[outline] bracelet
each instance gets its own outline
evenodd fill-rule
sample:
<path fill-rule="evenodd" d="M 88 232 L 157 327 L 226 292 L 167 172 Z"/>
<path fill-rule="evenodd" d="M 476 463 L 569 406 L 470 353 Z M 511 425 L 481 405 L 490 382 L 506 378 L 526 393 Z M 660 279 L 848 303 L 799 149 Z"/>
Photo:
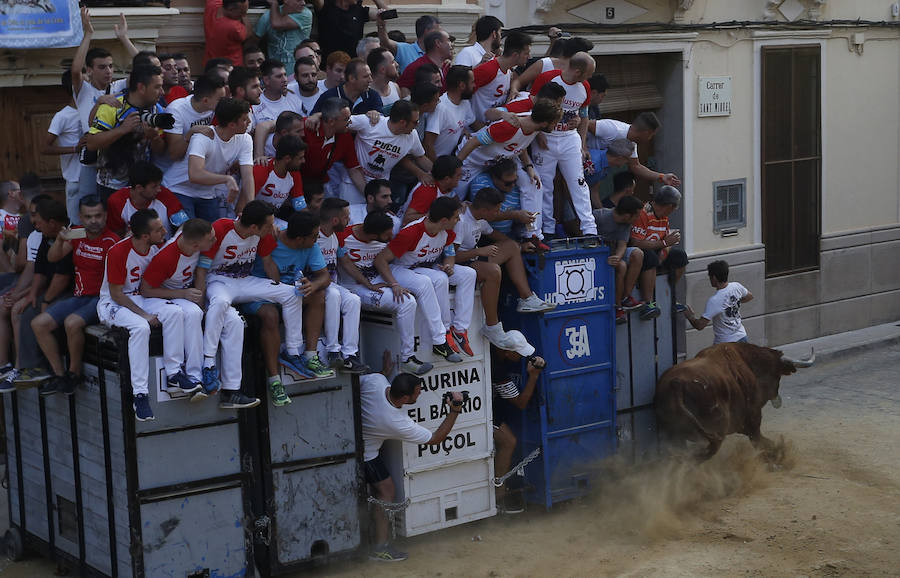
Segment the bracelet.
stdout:
<path fill-rule="evenodd" d="M 523 169 L 533 168 L 535 166 L 532 164 L 525 164 L 527 165 L 523 165 Z"/>
<path fill-rule="evenodd" d="M 665 182 L 664 181 L 664 177 L 663 173 L 658 173 L 658 181 L 661 183 Z"/>

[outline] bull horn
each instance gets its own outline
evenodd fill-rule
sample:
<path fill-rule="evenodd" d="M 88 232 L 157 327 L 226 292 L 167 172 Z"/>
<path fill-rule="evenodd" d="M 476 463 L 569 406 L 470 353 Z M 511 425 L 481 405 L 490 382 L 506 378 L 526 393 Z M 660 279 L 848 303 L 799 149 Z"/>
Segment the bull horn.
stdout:
<path fill-rule="evenodd" d="M 815 361 L 815 354 L 814 349 L 811 349 L 810 357 L 804 360 L 802 359 L 793 359 L 784 355 L 780 358 L 784 362 L 792 364 L 795 368 L 807 368 L 813 365 Z"/>

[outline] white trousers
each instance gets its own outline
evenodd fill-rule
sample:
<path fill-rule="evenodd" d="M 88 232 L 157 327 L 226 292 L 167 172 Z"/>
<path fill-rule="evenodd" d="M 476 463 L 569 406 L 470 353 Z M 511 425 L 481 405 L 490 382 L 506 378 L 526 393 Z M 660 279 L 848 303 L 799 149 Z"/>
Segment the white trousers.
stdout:
<path fill-rule="evenodd" d="M 413 274 L 428 277 L 431 281 L 438 304 L 441 324 L 444 330 L 444 337 L 451 326 L 458 331 L 466 331 L 470 326 L 474 302 L 476 272 L 472 268 L 456 264 L 452 275 L 448 277 L 445 273 L 437 268 L 419 267 L 412 270 Z M 454 308 L 451 313 L 449 294 L 449 285 L 456 287 Z M 430 317 L 428 306 L 420 300 L 424 313 Z M 397 275 L 392 268 L 395 277 L 400 284 L 409 288 Z"/>
<path fill-rule="evenodd" d="M 400 359 L 404 361 L 414 354 L 415 322 L 417 303 L 415 298 L 410 295 L 399 302 L 395 301 L 392 290 L 386 287 L 373 291 L 361 285 L 349 282 L 345 284 L 347 289 L 359 297 L 362 307 L 396 314 L 397 329 L 401 342 Z M 372 280 L 372 285 L 384 282 L 379 276 Z"/>
<path fill-rule="evenodd" d="M 544 233 L 551 233 L 555 231 L 556 222 L 553 215 L 554 201 L 554 179 L 557 167 L 566 183 L 583 234 L 596 234 L 597 230 L 591 207 L 590 194 L 584 175 L 580 136 L 574 130 L 561 134 L 547 134 L 547 149 L 541 149 L 533 145 L 531 157 L 542 182 L 543 205 L 542 210 L 542 224 Z"/>
<path fill-rule="evenodd" d="M 298 354 L 302 339 L 302 312 L 301 301 L 292 285 L 281 283 L 273 283 L 270 279 L 251 276 L 242 278 L 234 278 L 217 275 L 210 275 L 207 282 L 207 299 L 208 303 L 206 316 L 203 352 L 205 357 L 214 357 L 221 339 L 227 309 L 235 304 L 259 301 L 267 301 L 281 304 L 285 328 L 285 346 L 289 354 Z"/>
<path fill-rule="evenodd" d="M 542 239 L 542 203 L 541 189 L 537 188 L 523 168 L 518 157 L 512 157 L 517 167 L 517 185 L 520 191 L 520 203 L 523 210 L 537 214 L 535 221 L 531 224 L 526 226 L 524 237 L 537 236 Z M 478 191 L 470 191 L 470 182 L 479 174 L 488 170 L 488 167 L 478 166 L 464 161 L 462 169 L 462 176 L 454 193 L 461 200 L 472 199 Z"/>
<path fill-rule="evenodd" d="M 340 352 L 345 356 L 358 354 L 359 346 L 359 331 L 361 304 L 360 297 L 336 282 L 331 282 L 326 289 L 324 329 L 325 347 L 327 352 Z M 339 343 L 338 335 L 343 322 L 343 344 Z"/>
<path fill-rule="evenodd" d="M 423 271 L 432 271 L 426 268 L 417 268 L 413 270 L 406 267 L 391 265 L 391 272 L 398 283 L 410 291 L 415 297 L 418 307 L 425 318 L 430 335 L 432 345 L 446 342 L 446 328 L 443 321 L 441 306 L 438 302 L 437 294 L 441 293 L 447 298 L 449 283 L 448 277 L 444 274 L 433 278 Z M 390 289 L 386 289 L 391 299 L 393 299 L 393 295 Z"/>
<path fill-rule="evenodd" d="M 200 306 L 193 302 L 185 299 L 174 299 L 170 301 L 180 308 L 183 316 L 184 370 L 188 377 L 198 381 L 202 380 L 203 342 L 203 328 L 202 324 L 204 312 Z"/>
<path fill-rule="evenodd" d="M 102 323 L 108 326 L 126 328 L 129 332 L 128 349 L 132 390 L 134 394 L 148 394 L 149 360 L 149 341 L 151 329 L 148 321 L 139 315 L 107 298 L 101 298 L 98 304 L 98 315 Z M 165 300 L 145 298 L 139 295 L 129 295 L 133 302 L 149 314 L 155 314 L 162 323 L 164 363 L 167 376 L 173 376 L 179 372 L 184 361 L 184 348 L 183 339 L 184 329 L 182 312 L 179 307 Z"/>

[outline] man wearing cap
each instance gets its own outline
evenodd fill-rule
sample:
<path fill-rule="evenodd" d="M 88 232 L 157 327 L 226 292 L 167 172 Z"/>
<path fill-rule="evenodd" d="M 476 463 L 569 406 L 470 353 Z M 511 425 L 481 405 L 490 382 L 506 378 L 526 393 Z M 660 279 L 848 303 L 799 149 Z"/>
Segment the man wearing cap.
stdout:
<path fill-rule="evenodd" d="M 411 373 L 398 373 L 390 383 L 386 377 L 393 372 L 394 366 L 390 350 L 383 353 L 383 365 L 381 373 L 371 373 L 360 377 L 360 398 L 362 430 L 364 445 L 364 475 L 376 498 L 384 502 L 395 502 L 395 488 L 393 479 L 380 453 L 383 442 L 389 439 L 394 439 L 418 444 L 437 445 L 445 440 L 462 412 L 463 398 L 460 392 L 452 392 L 452 399 L 447 415 L 434 433 L 416 423 L 402 406 L 415 404 L 422 390 L 422 378 Z M 407 554 L 392 548 L 388 542 L 389 531 L 387 515 L 384 509 L 376 505 L 373 509 L 375 532 L 375 544 L 369 558 L 378 561 L 393 562 L 407 559 Z"/>
<path fill-rule="evenodd" d="M 648 320 L 660 316 L 660 311 L 654 299 L 655 279 L 658 268 L 670 272 L 670 283 L 674 287 L 683 275 L 688 259 L 685 251 L 677 246 L 681 239 L 679 230 L 669 228 L 668 218 L 680 205 L 681 193 L 673 186 L 666 185 L 659 188 L 654 195 L 652 201 L 648 202 L 640 212 L 637 221 L 633 224 L 629 244 L 644 250 L 644 259 L 639 280 L 639 288 L 644 305 L 639 311 L 640 320 Z M 684 307 L 676 302 L 676 310 L 683 311 Z"/>
<path fill-rule="evenodd" d="M 534 393 L 538 378 L 546 363 L 544 359 L 534 354 L 535 348 L 529 344 L 521 332 L 514 330 L 507 332 L 507 337 L 514 345 L 512 350 L 502 350 L 492 345 L 491 349 L 493 402 L 493 414 L 495 453 L 495 476 L 500 477 L 509 471 L 517 441 L 508 423 L 514 412 L 521 412 L 525 410 Z M 496 488 L 496 499 L 498 511 L 509 514 L 522 513 L 523 509 L 521 496 L 512 496 L 505 483 Z M 520 360 L 526 358 L 526 369 L 527 379 L 525 385 L 521 388 Z"/>

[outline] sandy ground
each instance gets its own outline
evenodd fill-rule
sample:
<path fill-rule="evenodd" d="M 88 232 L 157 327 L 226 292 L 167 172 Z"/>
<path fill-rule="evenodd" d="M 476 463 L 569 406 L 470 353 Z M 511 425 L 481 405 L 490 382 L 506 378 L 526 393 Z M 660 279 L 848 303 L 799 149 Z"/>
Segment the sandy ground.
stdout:
<path fill-rule="evenodd" d="M 900 346 L 816 365 L 782 381 L 782 409 L 765 408 L 762 431 L 784 449 L 780 465 L 770 466 L 758 459 L 746 438 L 732 435 L 715 458 L 700 466 L 666 459 L 637 468 L 612 463 L 613 476 L 593 495 L 546 511 L 533 505 L 525 514 L 493 518 L 401 542 L 411 558 L 402 563 L 345 562 L 306 573 L 323 576 L 464 576 L 481 577 L 548 576 L 638 576 L 643 577 L 724 576 L 900 576 L 900 382 L 895 369 L 900 361 Z M 53 564 L 32 559 L 15 564 L 0 563 L 4 576 L 53 576 Z"/>

